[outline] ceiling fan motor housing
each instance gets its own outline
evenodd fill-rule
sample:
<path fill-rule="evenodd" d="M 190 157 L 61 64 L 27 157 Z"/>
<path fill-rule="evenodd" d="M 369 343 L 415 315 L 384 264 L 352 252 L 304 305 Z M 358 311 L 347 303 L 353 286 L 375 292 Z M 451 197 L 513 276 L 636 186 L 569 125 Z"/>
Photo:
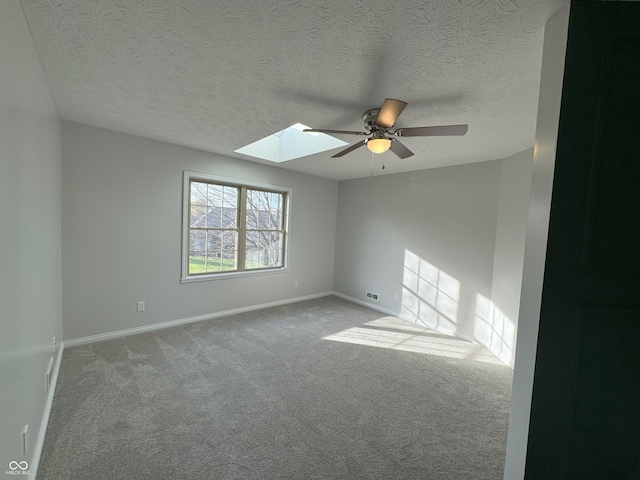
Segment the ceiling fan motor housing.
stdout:
<path fill-rule="evenodd" d="M 386 133 L 384 130 L 379 130 L 379 129 L 371 132 L 371 134 L 370 138 L 367 139 L 367 141 L 376 139 L 387 138 Z"/>
<path fill-rule="evenodd" d="M 380 128 L 376 124 L 377 119 L 380 112 L 380 108 L 375 108 L 365 112 L 362 116 L 364 123 L 366 128 L 370 130 L 376 130 Z"/>

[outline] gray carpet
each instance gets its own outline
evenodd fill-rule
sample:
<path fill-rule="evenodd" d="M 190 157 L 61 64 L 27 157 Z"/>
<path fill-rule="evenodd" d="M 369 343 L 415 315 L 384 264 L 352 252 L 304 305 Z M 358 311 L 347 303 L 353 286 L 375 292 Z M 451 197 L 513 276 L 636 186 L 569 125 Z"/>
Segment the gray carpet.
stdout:
<path fill-rule="evenodd" d="M 511 388 L 511 368 L 486 362 L 493 358 L 483 349 L 334 297 L 326 297 L 65 350 L 38 474 L 39 479 L 411 479 L 502 479 Z"/>

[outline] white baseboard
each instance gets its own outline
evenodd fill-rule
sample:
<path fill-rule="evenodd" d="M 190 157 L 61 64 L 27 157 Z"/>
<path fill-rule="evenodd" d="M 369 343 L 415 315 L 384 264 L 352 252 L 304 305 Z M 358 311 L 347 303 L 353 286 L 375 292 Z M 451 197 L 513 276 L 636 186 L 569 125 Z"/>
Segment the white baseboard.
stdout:
<path fill-rule="evenodd" d="M 367 307 L 385 314 L 397 317 L 401 314 L 378 306 L 373 303 L 366 302 L 335 291 L 331 293 L 336 296 L 351 302 Z"/>
<path fill-rule="evenodd" d="M 83 337 L 64 341 L 64 345 L 68 348 L 122 337 L 144 333 L 163 329 L 217 318 L 235 314 L 241 313 L 308 300 L 328 296 L 333 294 L 333 292 L 322 292 L 322 293 L 254 305 L 195 316 L 158 323 L 100 334 Z"/>
<path fill-rule="evenodd" d="M 62 357 L 64 348 L 64 342 L 60 342 L 56 359 L 54 365 L 51 379 L 43 414 L 38 433 L 30 466 L 31 473 L 30 478 L 37 479 L 37 472 L 43 448 L 49 419 L 56 387 L 60 370 Z"/>

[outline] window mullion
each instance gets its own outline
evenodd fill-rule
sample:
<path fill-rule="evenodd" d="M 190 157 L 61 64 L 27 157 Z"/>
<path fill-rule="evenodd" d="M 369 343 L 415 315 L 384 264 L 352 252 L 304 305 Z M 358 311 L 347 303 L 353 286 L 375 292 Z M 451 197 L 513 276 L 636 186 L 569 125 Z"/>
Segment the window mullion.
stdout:
<path fill-rule="evenodd" d="M 246 223 L 247 187 L 239 187 L 239 195 L 238 216 L 237 223 L 238 227 L 237 250 L 237 270 L 242 272 L 245 268 L 245 262 L 246 254 L 245 256 L 246 244 Z"/>
<path fill-rule="evenodd" d="M 285 247 L 287 240 L 285 237 L 287 234 L 285 222 L 286 222 L 285 214 L 288 210 L 288 202 L 289 200 L 288 195 L 283 194 L 281 198 L 282 198 L 282 204 L 280 222 L 280 230 L 281 234 L 280 239 L 280 252 L 281 266 L 285 266 Z"/>

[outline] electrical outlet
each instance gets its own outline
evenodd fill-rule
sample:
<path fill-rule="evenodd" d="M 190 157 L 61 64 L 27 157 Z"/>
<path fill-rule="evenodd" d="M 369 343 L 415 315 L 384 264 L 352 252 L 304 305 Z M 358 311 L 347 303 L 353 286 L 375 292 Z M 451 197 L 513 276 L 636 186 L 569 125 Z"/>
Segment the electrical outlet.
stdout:
<path fill-rule="evenodd" d="M 378 294 L 367 291 L 366 293 L 366 297 L 371 299 L 374 300 L 378 301 L 379 297 L 379 295 Z"/>
<path fill-rule="evenodd" d="M 399 300 L 399 293 L 397 292 L 394 293 L 394 298 L 395 300 Z"/>
<path fill-rule="evenodd" d="M 297 279 L 294 284 L 294 285 L 296 289 L 299 285 L 299 283 Z"/>
<path fill-rule="evenodd" d="M 144 301 L 140 301 L 138 302 L 137 303 L 137 312 L 144 312 L 145 310 L 145 303 Z"/>

